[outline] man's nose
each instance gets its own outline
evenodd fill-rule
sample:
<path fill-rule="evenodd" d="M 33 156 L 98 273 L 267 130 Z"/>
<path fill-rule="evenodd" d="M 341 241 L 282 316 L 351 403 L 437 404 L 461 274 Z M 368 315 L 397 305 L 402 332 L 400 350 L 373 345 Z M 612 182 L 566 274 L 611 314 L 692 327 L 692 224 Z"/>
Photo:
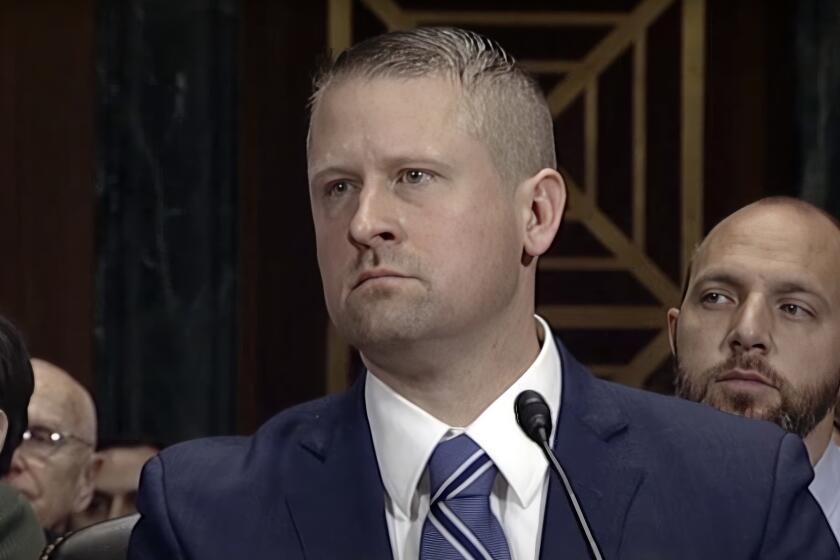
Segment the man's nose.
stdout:
<path fill-rule="evenodd" d="M 748 353 L 767 354 L 771 349 L 773 342 L 772 335 L 773 317 L 764 298 L 759 295 L 751 295 L 742 303 L 734 317 L 728 337 L 728 344 L 734 353 Z"/>
<path fill-rule="evenodd" d="M 350 223 L 349 232 L 350 239 L 353 244 L 362 247 L 374 247 L 386 243 L 398 241 L 402 238 L 402 232 L 398 210 L 398 202 L 395 195 L 384 182 L 371 182 L 362 188 L 358 196 L 357 206 Z"/>

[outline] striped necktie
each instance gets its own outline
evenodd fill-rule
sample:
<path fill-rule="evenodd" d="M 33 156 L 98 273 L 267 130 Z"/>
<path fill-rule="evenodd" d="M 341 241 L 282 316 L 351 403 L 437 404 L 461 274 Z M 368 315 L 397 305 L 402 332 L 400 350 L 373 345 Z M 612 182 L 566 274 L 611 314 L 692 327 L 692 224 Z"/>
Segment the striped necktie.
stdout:
<path fill-rule="evenodd" d="M 430 483 L 430 510 L 423 527 L 419 560 L 511 560 L 509 548 L 500 523 L 491 510 L 489 496 L 498 471 L 491 459 L 468 435 L 461 435 L 438 444 L 428 463 Z"/>

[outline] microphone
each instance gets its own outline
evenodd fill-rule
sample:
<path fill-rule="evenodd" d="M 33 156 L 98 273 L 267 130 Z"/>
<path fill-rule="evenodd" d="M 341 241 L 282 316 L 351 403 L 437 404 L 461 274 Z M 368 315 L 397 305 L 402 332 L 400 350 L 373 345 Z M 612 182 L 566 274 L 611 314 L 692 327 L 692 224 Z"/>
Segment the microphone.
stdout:
<path fill-rule="evenodd" d="M 518 395 L 515 402 L 515 411 L 517 423 L 526 435 L 539 446 L 555 473 L 561 481 L 568 501 L 575 513 L 577 524 L 587 543 L 591 559 L 596 560 L 603 560 L 600 550 L 568 478 L 564 470 L 554 454 L 549 442 L 552 429 L 551 415 L 550 410 L 543 396 L 536 391 L 526 390 Z"/>

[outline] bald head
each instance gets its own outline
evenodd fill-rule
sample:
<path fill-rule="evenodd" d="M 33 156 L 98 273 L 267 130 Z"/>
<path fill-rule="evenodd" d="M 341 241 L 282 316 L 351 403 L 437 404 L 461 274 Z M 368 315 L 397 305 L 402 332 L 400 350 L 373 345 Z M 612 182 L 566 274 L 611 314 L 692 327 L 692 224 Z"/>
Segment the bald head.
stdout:
<path fill-rule="evenodd" d="M 95 447 L 97 430 L 95 405 L 92 398 L 85 388 L 68 373 L 54 364 L 34 357 L 32 363 L 35 382 L 35 386 L 30 407 L 39 409 L 39 413 L 48 417 L 64 429 Z"/>
<path fill-rule="evenodd" d="M 833 216 L 807 202 L 787 197 L 773 197 L 760 200 L 737 211 L 716 225 L 696 250 L 693 262 L 703 259 L 706 251 L 711 248 L 716 248 L 723 244 L 736 244 L 742 242 L 763 246 L 759 249 L 768 257 L 772 257 L 781 249 L 787 248 L 796 251 L 804 251 L 816 259 L 810 264 L 840 264 L 836 259 L 840 254 L 840 226 Z M 827 258 L 833 262 L 826 262 Z"/>
<path fill-rule="evenodd" d="M 752 224 L 757 222 L 761 225 L 768 225 L 777 228 L 777 232 L 786 235 L 789 227 L 795 228 L 797 232 L 808 235 L 823 236 L 829 244 L 840 243 L 840 223 L 835 217 L 823 210 L 807 202 L 790 197 L 777 196 L 761 199 L 738 210 L 717 224 L 696 248 L 689 263 L 683 285 L 681 301 L 684 301 L 697 268 L 696 262 L 701 259 L 706 248 L 711 244 L 720 240 L 729 240 L 734 232 L 748 230 Z M 834 251 L 840 247 L 833 247 Z"/>
<path fill-rule="evenodd" d="M 677 393 L 684 397 L 707 403 L 727 411 L 773 421 L 805 438 L 812 460 L 819 459 L 830 436 L 834 408 L 840 392 L 840 279 L 840 228 L 832 216 L 806 202 L 782 197 L 761 200 L 736 212 L 717 225 L 699 246 L 691 263 L 681 308 L 668 311 L 672 347 L 677 359 Z"/>
<path fill-rule="evenodd" d="M 88 392 L 68 373 L 55 365 L 40 359 L 33 359 L 34 389 L 28 409 L 30 435 L 15 452 L 7 481 L 21 492 L 30 502 L 42 526 L 59 534 L 65 531 L 71 515 L 85 510 L 92 499 L 94 481 L 102 461 L 95 453 L 97 429 L 94 403 Z"/>

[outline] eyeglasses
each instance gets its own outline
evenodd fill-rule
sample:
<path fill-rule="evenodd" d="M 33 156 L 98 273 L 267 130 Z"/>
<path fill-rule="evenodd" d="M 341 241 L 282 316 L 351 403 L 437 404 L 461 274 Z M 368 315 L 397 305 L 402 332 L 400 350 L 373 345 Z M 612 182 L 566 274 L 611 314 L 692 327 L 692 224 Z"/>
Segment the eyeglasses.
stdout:
<path fill-rule="evenodd" d="M 23 433 L 22 441 L 18 449 L 23 453 L 43 459 L 47 459 L 60 448 L 74 441 L 92 448 L 93 444 L 72 434 L 54 431 L 48 428 L 33 426 Z"/>

